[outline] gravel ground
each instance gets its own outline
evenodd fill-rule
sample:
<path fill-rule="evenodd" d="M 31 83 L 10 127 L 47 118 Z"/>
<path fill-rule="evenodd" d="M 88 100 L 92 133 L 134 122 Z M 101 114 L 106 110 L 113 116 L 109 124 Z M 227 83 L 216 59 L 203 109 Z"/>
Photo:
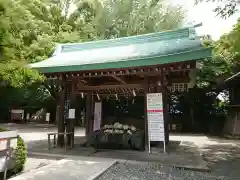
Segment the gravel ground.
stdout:
<path fill-rule="evenodd" d="M 151 164 L 129 164 L 119 163 L 114 166 L 113 166 L 96 180 L 165 180 L 163 179 L 170 180 L 239 180 L 240 178 L 238 177 L 236 178 L 232 177 L 216 176 L 210 173 L 204 172 L 199 172 L 186 170 L 176 169 L 178 168 L 165 167 L 161 165 Z"/>

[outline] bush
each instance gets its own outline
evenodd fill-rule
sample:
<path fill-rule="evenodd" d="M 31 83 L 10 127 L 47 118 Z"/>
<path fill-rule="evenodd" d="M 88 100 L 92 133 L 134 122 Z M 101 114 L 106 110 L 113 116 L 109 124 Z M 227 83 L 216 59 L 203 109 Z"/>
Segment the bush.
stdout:
<path fill-rule="evenodd" d="M 24 168 L 25 163 L 27 158 L 27 150 L 25 144 L 23 140 L 19 135 L 17 141 L 17 146 L 15 150 L 14 151 L 14 161 L 15 159 L 14 163 L 13 172 L 17 174 L 17 173 L 21 172 Z"/>
<path fill-rule="evenodd" d="M 2 128 L 0 128 L 0 132 L 6 131 L 6 129 Z"/>
<path fill-rule="evenodd" d="M 24 168 L 24 167 L 26 160 L 27 156 L 27 152 L 23 139 L 19 136 L 18 135 L 17 141 L 17 145 L 15 149 L 12 149 L 11 157 L 8 168 L 7 175 L 8 178 L 17 174 L 21 172 Z M 1 172 L 0 175 L 0 180 L 3 176 L 3 172 Z"/>

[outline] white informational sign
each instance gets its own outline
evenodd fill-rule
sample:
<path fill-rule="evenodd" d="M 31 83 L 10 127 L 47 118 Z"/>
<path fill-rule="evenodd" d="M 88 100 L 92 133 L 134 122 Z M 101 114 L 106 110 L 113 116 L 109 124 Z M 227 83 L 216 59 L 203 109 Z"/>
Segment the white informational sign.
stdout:
<path fill-rule="evenodd" d="M 165 142 L 164 123 L 163 108 L 162 93 L 150 93 L 148 94 L 147 95 L 147 114 L 148 124 L 149 150 L 149 154 L 151 151 L 150 142 L 153 141 L 163 141 L 164 143 L 164 153 L 165 151 Z"/>
<path fill-rule="evenodd" d="M 26 118 L 28 121 L 30 118 L 30 114 L 28 112 Z"/>
<path fill-rule="evenodd" d="M 71 119 L 75 119 L 75 109 L 69 109 L 68 118 Z"/>
<path fill-rule="evenodd" d="M 99 130 L 101 125 L 102 111 L 102 103 L 100 102 L 95 102 L 94 114 L 94 118 L 93 131 Z"/>
<path fill-rule="evenodd" d="M 50 113 L 46 113 L 46 121 L 49 122 L 50 120 Z"/>

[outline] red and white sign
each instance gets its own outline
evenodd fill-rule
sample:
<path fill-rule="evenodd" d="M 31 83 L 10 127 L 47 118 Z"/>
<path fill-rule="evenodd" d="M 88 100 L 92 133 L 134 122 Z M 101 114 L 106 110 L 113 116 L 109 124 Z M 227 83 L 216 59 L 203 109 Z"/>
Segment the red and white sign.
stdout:
<path fill-rule="evenodd" d="M 165 141 L 164 124 L 163 108 L 162 93 L 150 93 L 148 94 L 147 95 L 147 108 L 148 126 L 149 143 L 151 141 Z"/>

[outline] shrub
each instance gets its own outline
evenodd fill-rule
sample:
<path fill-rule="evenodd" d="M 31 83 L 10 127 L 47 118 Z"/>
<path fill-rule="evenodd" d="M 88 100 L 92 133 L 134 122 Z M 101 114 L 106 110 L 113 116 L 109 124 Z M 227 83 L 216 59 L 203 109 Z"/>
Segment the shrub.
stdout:
<path fill-rule="evenodd" d="M 14 155 L 13 153 L 14 159 L 14 166 L 12 171 L 16 174 L 17 173 L 21 172 L 24 168 L 25 163 L 27 158 L 27 152 L 25 144 L 23 140 L 19 135 L 17 141 L 17 146 L 15 150 L 14 151 Z"/>
<path fill-rule="evenodd" d="M 2 128 L 0 128 L 0 132 L 6 131 L 6 129 Z"/>
<path fill-rule="evenodd" d="M 8 178 L 17 174 L 21 172 L 24 168 L 25 163 L 27 158 L 27 152 L 26 147 L 23 140 L 20 136 L 18 136 L 17 141 L 17 145 L 15 149 L 14 148 L 11 154 L 11 158 L 10 163 L 8 167 L 9 168 L 7 172 L 7 176 Z M 1 172 L 0 175 L 0 180 L 3 176 L 3 172 Z M 2 129 L 2 131 L 6 131 L 6 129 L 4 129 L 0 128 L 0 133 Z"/>

